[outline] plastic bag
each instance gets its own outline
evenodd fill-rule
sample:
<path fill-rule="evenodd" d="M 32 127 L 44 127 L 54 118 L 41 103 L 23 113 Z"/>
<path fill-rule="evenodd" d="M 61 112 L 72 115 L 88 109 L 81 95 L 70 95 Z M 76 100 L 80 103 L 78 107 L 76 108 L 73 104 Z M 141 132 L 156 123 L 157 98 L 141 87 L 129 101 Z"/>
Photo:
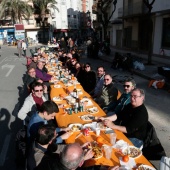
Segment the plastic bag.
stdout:
<path fill-rule="evenodd" d="M 134 69 L 138 69 L 142 71 L 143 70 L 145 70 L 145 68 L 144 64 L 138 61 L 135 61 L 134 63 L 133 61 Z"/>

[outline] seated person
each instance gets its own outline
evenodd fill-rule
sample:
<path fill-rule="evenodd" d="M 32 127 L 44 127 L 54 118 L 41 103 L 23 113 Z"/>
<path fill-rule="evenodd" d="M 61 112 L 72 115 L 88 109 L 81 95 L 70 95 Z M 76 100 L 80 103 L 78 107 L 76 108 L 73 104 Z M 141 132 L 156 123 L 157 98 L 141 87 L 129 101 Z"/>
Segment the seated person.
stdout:
<path fill-rule="evenodd" d="M 97 80 L 94 90 L 90 92 L 91 96 L 94 98 L 96 98 L 100 96 L 101 94 L 102 89 L 104 82 L 105 71 L 104 67 L 100 66 L 97 68 Z"/>
<path fill-rule="evenodd" d="M 73 143 L 65 146 L 63 150 L 60 154 L 59 159 L 48 159 L 42 160 L 35 170 L 77 170 L 75 169 L 84 170 L 100 170 L 100 167 L 98 165 L 96 169 L 95 166 L 91 167 L 82 167 L 85 161 L 92 158 L 94 154 L 91 149 L 85 152 L 84 147 L 85 146 L 90 144 L 88 143 L 86 143 L 82 146 L 81 147 L 79 143 Z M 113 167 L 109 167 L 109 169 L 107 170 L 117 170 L 120 168 L 117 166 Z M 102 170 L 102 167 L 101 169 Z"/>
<path fill-rule="evenodd" d="M 96 83 L 96 75 L 94 71 L 92 71 L 90 63 L 86 63 L 84 67 L 83 84 L 82 82 L 82 85 L 83 87 L 86 92 L 89 93 L 94 90 Z"/>
<path fill-rule="evenodd" d="M 44 71 L 43 67 L 44 69 L 44 63 L 41 61 L 39 61 L 37 65 L 36 72 L 36 77 L 39 78 L 45 82 L 47 82 L 52 79 L 52 76 L 46 73 L 46 71 Z"/>
<path fill-rule="evenodd" d="M 48 157 L 52 157 L 56 155 L 52 153 L 60 154 L 59 153 L 61 152 L 65 145 L 56 145 L 55 142 L 57 135 L 58 135 L 56 131 L 55 127 L 51 126 L 47 124 L 46 125 L 42 125 L 38 130 L 37 137 L 36 135 L 36 140 L 32 142 L 28 152 L 27 159 L 27 167 L 29 170 L 33 170 L 41 161 L 44 156 Z"/>
<path fill-rule="evenodd" d="M 108 105 L 108 107 L 104 108 L 104 110 L 107 114 L 107 116 L 110 116 L 114 114 L 119 114 L 119 113 L 125 106 L 126 105 L 130 103 L 130 99 L 131 91 L 136 87 L 136 83 L 135 82 L 133 79 L 129 78 L 130 79 L 125 80 L 123 87 L 124 85 L 124 92 L 119 99 L 115 102 Z"/>
<path fill-rule="evenodd" d="M 48 120 L 49 121 L 55 118 L 56 115 L 59 111 L 57 104 L 52 101 L 45 101 L 41 106 L 39 110 L 39 112 L 35 112 L 31 117 L 29 123 L 27 127 L 27 135 L 29 139 L 29 141 L 34 141 L 35 138 L 37 134 L 39 127 L 44 124 L 48 124 Z M 71 134 L 71 132 L 67 132 L 62 135 L 58 137 L 57 138 L 56 143 L 62 143 L 63 141 L 63 139 L 67 139 Z M 56 128 L 57 133 L 58 132 L 62 131 L 66 131 L 71 130 L 68 128 Z"/>
<path fill-rule="evenodd" d="M 29 65 L 29 67 L 36 69 L 37 65 L 38 57 L 37 55 L 33 55 L 32 60 L 32 61 Z"/>
<path fill-rule="evenodd" d="M 21 108 L 18 113 L 18 119 L 19 117 L 22 121 L 23 120 L 29 121 L 30 118 L 33 113 L 39 109 L 42 104 L 42 103 L 46 101 L 46 99 L 43 94 L 44 88 L 43 89 L 43 84 L 38 82 L 36 82 L 32 84 L 32 91 L 29 96 L 25 99 L 23 106 Z"/>
<path fill-rule="evenodd" d="M 121 131 L 122 132 L 131 140 L 134 145 L 138 147 L 138 144 L 142 145 L 141 143 L 143 142 L 146 136 L 147 125 L 148 121 L 148 113 L 146 108 L 144 104 L 145 94 L 144 90 L 137 88 L 133 90 L 132 89 L 131 96 L 131 103 L 130 103 L 124 107 L 124 109 L 117 115 L 115 114 L 112 116 L 104 118 L 101 118 L 104 122 L 105 125 L 110 128 Z M 116 121 L 116 124 L 112 122 L 112 121 Z M 138 143 L 134 143 L 135 140 Z"/>
<path fill-rule="evenodd" d="M 34 82 L 36 79 L 36 75 L 35 68 L 31 67 L 29 67 L 27 71 L 27 75 L 28 73 L 27 78 L 25 82 L 25 83 L 27 87 L 28 91 L 30 91 L 30 84 Z"/>
<path fill-rule="evenodd" d="M 102 88 L 101 95 L 96 98 L 95 100 L 99 105 L 102 108 L 108 106 L 109 104 L 117 101 L 118 91 L 116 87 L 114 87 L 114 84 L 113 84 L 111 75 L 107 74 L 104 77 L 104 84 Z"/>

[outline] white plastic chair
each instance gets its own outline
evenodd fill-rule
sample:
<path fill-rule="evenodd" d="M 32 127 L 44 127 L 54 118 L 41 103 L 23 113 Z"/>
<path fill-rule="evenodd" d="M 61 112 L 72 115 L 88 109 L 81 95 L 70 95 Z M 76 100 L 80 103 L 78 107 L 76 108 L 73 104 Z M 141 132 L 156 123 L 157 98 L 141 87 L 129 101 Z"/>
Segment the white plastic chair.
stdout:
<path fill-rule="evenodd" d="M 160 161 L 160 168 L 158 169 L 163 170 L 170 170 L 170 158 L 166 157 L 163 156 Z"/>

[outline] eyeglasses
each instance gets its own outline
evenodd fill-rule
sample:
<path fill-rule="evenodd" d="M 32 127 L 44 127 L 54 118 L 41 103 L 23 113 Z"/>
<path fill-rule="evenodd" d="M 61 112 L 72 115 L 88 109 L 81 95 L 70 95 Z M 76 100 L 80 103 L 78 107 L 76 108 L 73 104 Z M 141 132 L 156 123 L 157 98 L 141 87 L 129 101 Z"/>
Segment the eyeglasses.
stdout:
<path fill-rule="evenodd" d="M 131 86 L 129 85 L 123 85 L 124 89 L 125 87 L 129 88 Z"/>
<path fill-rule="evenodd" d="M 105 81 L 109 81 L 111 79 L 104 79 Z"/>
<path fill-rule="evenodd" d="M 140 97 L 142 96 L 132 95 L 131 94 L 131 98 L 137 99 L 136 98 Z"/>
<path fill-rule="evenodd" d="M 36 92 L 42 92 L 44 90 L 42 89 L 38 90 L 33 90 Z"/>

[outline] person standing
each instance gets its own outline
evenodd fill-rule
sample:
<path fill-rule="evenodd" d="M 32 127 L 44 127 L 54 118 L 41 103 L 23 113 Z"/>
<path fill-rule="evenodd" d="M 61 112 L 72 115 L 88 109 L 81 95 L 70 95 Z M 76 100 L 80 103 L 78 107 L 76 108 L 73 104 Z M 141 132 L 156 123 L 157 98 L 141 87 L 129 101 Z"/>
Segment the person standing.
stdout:
<path fill-rule="evenodd" d="M 23 41 L 19 40 L 17 42 L 18 55 L 18 57 L 21 57 L 22 55 L 22 42 Z"/>
<path fill-rule="evenodd" d="M 22 48 L 24 53 L 24 57 L 26 57 L 26 52 L 27 46 L 24 40 L 22 42 Z"/>

